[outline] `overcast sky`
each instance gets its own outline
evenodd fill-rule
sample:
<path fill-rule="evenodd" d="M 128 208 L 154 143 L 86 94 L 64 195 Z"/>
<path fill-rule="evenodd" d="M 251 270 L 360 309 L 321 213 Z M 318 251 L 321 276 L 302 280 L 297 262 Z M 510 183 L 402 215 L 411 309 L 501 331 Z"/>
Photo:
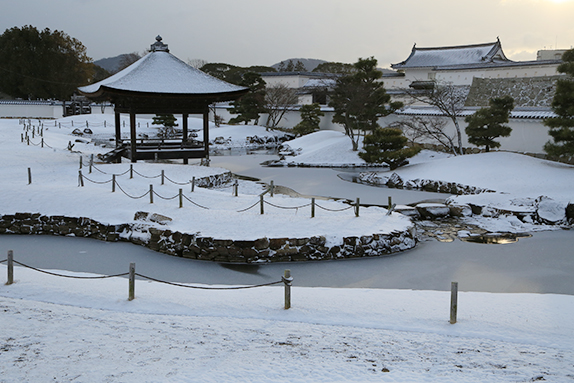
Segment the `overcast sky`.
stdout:
<path fill-rule="evenodd" d="M 374 56 L 383 68 L 407 58 L 414 43 L 419 47 L 449 46 L 493 42 L 499 37 L 506 55 L 512 60 L 535 60 L 537 50 L 555 48 L 570 49 L 574 44 L 574 0 L 281 0 L 3 0 L 0 9 L 0 33 L 9 28 L 30 25 L 40 29 L 60 30 L 79 40 L 87 47 L 88 55 L 95 60 L 132 52 L 144 53 L 160 34 L 172 53 L 183 60 L 202 59 L 211 62 L 222 62 L 241 66 L 270 65 L 289 58 L 315 58 L 331 61 L 354 62 L 360 57 Z"/>

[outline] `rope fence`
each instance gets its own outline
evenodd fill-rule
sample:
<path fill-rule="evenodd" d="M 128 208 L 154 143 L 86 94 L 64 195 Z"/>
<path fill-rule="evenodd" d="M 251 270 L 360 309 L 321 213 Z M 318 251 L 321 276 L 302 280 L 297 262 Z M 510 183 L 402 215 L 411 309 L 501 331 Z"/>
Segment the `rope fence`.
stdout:
<path fill-rule="evenodd" d="M 133 174 L 149 179 L 161 178 L 163 184 L 165 179 L 177 185 L 193 185 L 191 190 L 193 193 L 195 182 L 195 178 L 187 183 L 175 182 L 166 176 L 163 169 L 159 175 L 151 176 L 145 175 L 133 169 L 133 165 L 130 165 L 130 169 L 118 174 L 113 174 L 111 179 L 104 181 L 96 181 L 82 174 L 82 170 L 79 170 L 78 182 L 78 186 L 84 187 L 84 180 L 99 185 L 110 183 L 112 184 L 112 192 L 115 192 L 116 188 L 129 198 L 134 199 L 140 199 L 149 195 L 151 204 L 154 200 L 154 196 L 160 199 L 168 201 L 179 198 L 179 207 L 183 208 L 183 201 L 186 200 L 195 206 L 203 209 L 210 210 L 210 207 L 197 203 L 183 193 L 183 189 L 179 189 L 179 193 L 172 196 L 168 196 L 162 195 L 155 191 L 152 184 L 149 185 L 149 190 L 143 194 L 139 195 L 133 195 L 125 191 L 117 180 L 117 177 L 130 173 L 130 179 Z M 351 203 L 350 206 L 339 209 L 328 208 L 315 202 L 315 198 L 311 198 L 311 202 L 306 204 L 295 206 L 282 206 L 264 199 L 265 195 L 268 194 L 273 198 L 274 188 L 273 180 L 270 184 L 259 196 L 259 201 L 247 207 L 235 211 L 239 213 L 245 212 L 255 208 L 259 205 L 260 215 L 265 213 L 264 204 L 278 209 L 299 211 L 301 209 L 311 207 L 311 218 L 315 218 L 315 208 L 330 212 L 339 212 L 354 209 L 356 217 L 359 217 L 360 201 L 357 197 L 355 204 Z M 233 189 L 232 196 L 238 196 L 238 185 L 237 181 L 232 186 Z"/>
<path fill-rule="evenodd" d="M 198 286 L 167 281 L 141 274 L 135 272 L 135 263 L 130 263 L 129 268 L 129 272 L 111 275 L 89 276 L 75 276 L 56 273 L 40 269 L 14 260 L 14 255 L 13 250 L 8 250 L 8 254 L 7 259 L 1 260 L 0 263 L 7 263 L 7 281 L 5 285 L 10 285 L 14 284 L 14 264 L 42 273 L 58 277 L 77 279 L 104 279 L 117 277 L 128 276 L 129 283 L 128 288 L 128 301 L 135 299 L 135 276 L 159 283 L 185 288 L 207 290 L 242 290 L 275 285 L 283 283 L 285 288 L 285 300 L 284 305 L 285 309 L 291 308 L 291 289 L 293 278 L 291 277 L 290 270 L 286 270 L 280 280 L 272 282 L 254 285 L 226 287 L 220 287 Z"/>
<path fill-rule="evenodd" d="M 74 276 L 50 272 L 13 260 L 13 250 L 8 250 L 8 255 L 7 259 L 1 260 L 0 263 L 7 263 L 7 286 L 14 284 L 14 264 L 39 272 L 53 276 L 60 277 L 78 279 L 101 279 L 128 276 L 128 301 L 135 300 L 135 284 L 136 276 L 148 280 L 177 287 L 194 289 L 209 290 L 241 290 L 284 284 L 284 309 L 291 309 L 291 290 L 293 279 L 290 269 L 285 269 L 283 275 L 280 280 L 272 282 L 254 285 L 225 287 L 220 287 L 198 286 L 167 281 L 141 274 L 135 272 L 135 263 L 130 263 L 129 268 L 129 272 L 112 275 L 90 276 Z M 458 304 L 458 282 L 451 282 L 449 318 L 449 324 L 457 324 Z"/>
<path fill-rule="evenodd" d="M 124 194 L 132 199 L 140 199 L 149 195 L 150 203 L 153 203 L 154 196 L 162 200 L 169 201 L 179 198 L 179 207 L 183 208 L 183 201 L 186 200 L 193 205 L 203 209 L 209 210 L 210 208 L 194 201 L 188 197 L 182 194 L 181 188 L 178 195 L 170 196 L 165 196 L 158 193 L 153 190 L 153 185 L 150 185 L 150 189 L 145 193 L 140 195 L 132 195 L 126 192 L 117 181 L 116 178 L 129 174 L 129 178 L 133 179 L 135 175 L 147 179 L 161 179 L 161 185 L 164 185 L 166 181 L 172 184 L 180 186 L 191 185 L 191 191 L 193 193 L 197 182 L 194 176 L 191 180 L 184 182 L 178 182 L 165 175 L 165 171 L 161 169 L 161 173 L 157 175 L 149 175 L 143 174 L 134 169 L 131 163 L 130 168 L 120 173 L 110 173 L 101 169 L 94 164 L 94 157 L 93 153 L 86 164 L 82 155 L 79 158 L 79 162 L 78 187 L 84 187 L 86 181 L 100 185 L 112 183 L 112 192 L 115 192 L 116 187 Z M 339 212 L 354 209 L 356 217 L 359 217 L 360 204 L 358 197 L 354 204 L 350 203 L 350 206 L 339 209 L 334 209 L 316 204 L 315 198 L 311 198 L 311 202 L 309 203 L 297 206 L 282 206 L 265 200 L 264 197 L 268 193 L 270 197 L 274 197 L 275 186 L 273 181 L 270 181 L 270 185 L 259 195 L 259 201 L 247 207 L 235 211 L 239 213 L 245 212 L 255 208 L 259 205 L 260 214 L 264 214 L 265 205 L 278 209 L 299 211 L 299 209 L 311 206 L 311 218 L 315 217 L 316 208 L 330 212 Z M 53 148 L 45 143 L 43 136 L 43 122 L 39 121 L 38 128 L 29 121 L 22 120 L 26 133 L 21 135 L 21 140 L 29 145 Z M 97 181 L 82 174 L 82 168 L 87 166 L 91 175 L 93 169 L 104 175 L 111 175 L 113 179 L 102 181 Z M 232 195 L 238 197 L 238 180 L 232 186 Z M 41 137 L 40 142 L 35 143 L 30 139 L 29 132 L 31 132 L 33 139 L 37 133 Z M 31 169 L 28 167 L 28 184 L 32 184 L 32 176 Z M 389 202 L 389 210 L 386 215 L 390 215 L 394 206 Z M 73 146 L 70 141 L 68 148 L 70 151 Z M 86 120 L 86 125 L 89 125 Z"/>

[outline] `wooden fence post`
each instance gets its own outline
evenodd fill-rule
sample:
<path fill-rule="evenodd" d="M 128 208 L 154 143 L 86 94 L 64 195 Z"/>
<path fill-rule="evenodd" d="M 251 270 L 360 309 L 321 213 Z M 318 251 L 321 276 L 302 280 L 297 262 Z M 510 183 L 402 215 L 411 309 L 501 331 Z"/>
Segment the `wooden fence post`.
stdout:
<path fill-rule="evenodd" d="M 233 194 L 236 198 L 238 195 L 238 180 L 236 179 L 233 186 Z"/>
<path fill-rule="evenodd" d="M 355 209 L 355 213 L 356 217 L 359 217 L 360 198 L 357 198 L 356 200 Z"/>
<path fill-rule="evenodd" d="M 31 184 L 32 182 L 32 177 L 31 168 L 28 168 L 28 184 Z"/>
<path fill-rule="evenodd" d="M 13 284 L 13 250 L 8 250 L 7 259 L 7 280 L 6 285 L 10 285 Z"/>
<path fill-rule="evenodd" d="M 260 214 L 264 214 L 264 197 L 262 193 L 260 196 Z"/>
<path fill-rule="evenodd" d="M 82 187 L 84 186 L 84 184 L 82 172 L 83 171 L 79 170 L 79 186 Z"/>
<path fill-rule="evenodd" d="M 130 301 L 134 299 L 135 299 L 135 263 L 130 263 L 129 270 L 129 295 L 128 300 Z"/>
<path fill-rule="evenodd" d="M 311 218 L 314 218 L 315 216 L 315 198 L 311 198 Z"/>
<path fill-rule="evenodd" d="M 458 282 L 451 282 L 451 295 L 450 316 L 450 324 L 455 324 L 457 321 L 457 306 Z"/>
<path fill-rule="evenodd" d="M 196 176 L 192 177 L 191 184 L 191 192 L 194 192 L 195 184 L 195 177 Z"/>
<path fill-rule="evenodd" d="M 116 175 L 114 174 L 112 174 L 112 192 L 115 192 L 116 179 Z"/>
<path fill-rule="evenodd" d="M 284 272 L 284 276 L 282 279 L 284 283 L 285 287 L 285 297 L 284 308 L 287 309 L 291 308 L 291 287 L 293 279 L 291 275 L 290 269 L 286 269 Z"/>
<path fill-rule="evenodd" d="M 164 185 L 165 174 L 164 170 L 161 170 L 161 185 Z"/>
<path fill-rule="evenodd" d="M 130 164 L 130 179 L 133 179 L 133 164 Z"/>
<path fill-rule="evenodd" d="M 150 193 L 150 204 L 153 204 L 153 194 L 154 194 L 153 190 L 153 186 L 154 185 L 150 184 L 149 195 Z"/>
<path fill-rule="evenodd" d="M 183 208 L 183 189 L 180 188 L 179 191 L 179 208 Z"/>
<path fill-rule="evenodd" d="M 274 182 L 272 179 L 270 182 L 270 189 L 269 187 L 270 192 L 270 196 L 273 197 L 274 195 Z"/>
<path fill-rule="evenodd" d="M 92 172 L 92 168 L 94 160 L 94 154 L 91 154 L 90 158 L 89 167 L 89 174 L 93 173 Z"/>

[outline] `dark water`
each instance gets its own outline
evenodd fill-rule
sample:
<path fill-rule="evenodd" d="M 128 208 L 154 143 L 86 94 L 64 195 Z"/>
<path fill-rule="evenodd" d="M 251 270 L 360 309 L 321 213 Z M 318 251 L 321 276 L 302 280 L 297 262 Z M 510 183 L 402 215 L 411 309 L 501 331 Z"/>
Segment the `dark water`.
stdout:
<path fill-rule="evenodd" d="M 558 231 L 535 233 L 531 238 L 520 238 L 518 242 L 506 245 L 491 245 L 465 242 L 458 240 L 448 243 L 430 241 L 421 243 L 414 249 L 388 257 L 330 261 L 252 265 L 222 265 L 210 262 L 189 260 L 161 254 L 133 244 L 100 242 L 95 240 L 69 237 L 0 235 L 0 250 L 3 260 L 8 250 L 13 250 L 15 259 L 39 268 L 54 269 L 110 274 L 128 272 L 129 263 L 136 262 L 136 272 L 153 277 L 170 281 L 209 284 L 260 284 L 279 280 L 285 269 L 291 269 L 295 286 L 441 290 L 450 290 L 450 281 L 458 281 L 460 291 L 556 293 L 574 295 L 574 231 Z"/>

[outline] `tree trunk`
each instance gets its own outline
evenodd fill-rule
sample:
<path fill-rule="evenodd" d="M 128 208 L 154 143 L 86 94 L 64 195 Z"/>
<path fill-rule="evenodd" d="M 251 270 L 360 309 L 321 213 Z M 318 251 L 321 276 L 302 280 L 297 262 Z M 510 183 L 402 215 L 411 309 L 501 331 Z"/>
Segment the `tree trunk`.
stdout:
<path fill-rule="evenodd" d="M 454 117 L 453 115 L 453 120 L 455 127 L 457 135 L 458 145 L 459 154 L 461 155 L 465 154 L 463 152 L 462 139 L 462 135 L 459 124 L 455 115 Z"/>

